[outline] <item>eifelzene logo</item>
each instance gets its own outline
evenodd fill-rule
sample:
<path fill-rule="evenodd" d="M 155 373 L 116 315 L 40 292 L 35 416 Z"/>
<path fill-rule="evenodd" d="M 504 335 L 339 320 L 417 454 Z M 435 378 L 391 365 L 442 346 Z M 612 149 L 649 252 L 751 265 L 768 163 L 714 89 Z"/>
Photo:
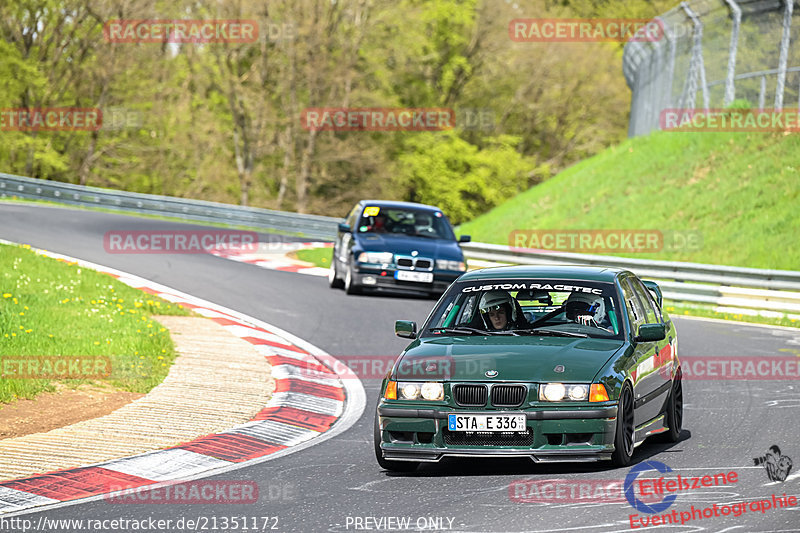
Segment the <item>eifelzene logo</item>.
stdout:
<path fill-rule="evenodd" d="M 784 482 L 787 478 L 792 468 L 793 464 L 792 460 L 788 457 L 782 454 L 780 448 L 776 445 L 772 445 L 764 456 L 758 457 L 753 459 L 755 466 L 763 465 L 767 473 L 768 478 L 772 481 Z"/>

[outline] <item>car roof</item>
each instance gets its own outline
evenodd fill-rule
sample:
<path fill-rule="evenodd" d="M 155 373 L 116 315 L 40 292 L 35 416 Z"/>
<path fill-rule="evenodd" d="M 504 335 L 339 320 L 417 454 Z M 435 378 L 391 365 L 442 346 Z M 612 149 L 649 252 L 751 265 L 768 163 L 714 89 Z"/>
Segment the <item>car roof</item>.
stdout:
<path fill-rule="evenodd" d="M 439 207 L 419 203 L 398 201 L 376 200 L 362 200 L 359 204 L 366 205 L 373 205 L 379 207 L 384 207 L 388 208 L 392 207 L 399 208 L 411 208 L 421 210 L 425 210 L 433 212 L 439 212 L 443 211 Z"/>
<path fill-rule="evenodd" d="M 458 279 L 462 281 L 525 278 L 582 280 L 604 282 L 614 282 L 619 275 L 628 271 L 624 269 L 599 266 L 553 265 L 521 265 L 517 266 L 506 266 L 487 268 L 467 272 Z"/>

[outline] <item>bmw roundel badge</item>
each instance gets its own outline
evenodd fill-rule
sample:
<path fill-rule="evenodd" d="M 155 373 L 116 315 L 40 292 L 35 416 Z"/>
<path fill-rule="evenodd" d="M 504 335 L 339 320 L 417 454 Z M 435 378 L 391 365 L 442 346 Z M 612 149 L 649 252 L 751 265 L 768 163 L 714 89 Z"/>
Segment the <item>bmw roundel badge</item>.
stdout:
<path fill-rule="evenodd" d="M 491 378 L 493 378 L 497 376 L 498 375 L 498 371 L 494 370 L 489 370 L 485 372 L 486 377 Z"/>

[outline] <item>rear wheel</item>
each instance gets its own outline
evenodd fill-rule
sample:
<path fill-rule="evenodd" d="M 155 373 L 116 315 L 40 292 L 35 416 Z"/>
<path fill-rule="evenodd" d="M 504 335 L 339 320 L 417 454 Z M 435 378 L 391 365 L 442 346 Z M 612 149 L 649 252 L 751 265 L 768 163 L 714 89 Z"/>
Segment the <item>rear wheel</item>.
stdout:
<path fill-rule="evenodd" d="M 381 433 L 378 416 L 376 414 L 374 428 L 374 445 L 376 458 L 379 465 L 386 470 L 396 472 L 412 472 L 416 470 L 419 464 L 418 462 L 406 461 L 393 461 L 384 459 L 382 451 L 380 447 L 381 439 Z"/>
<path fill-rule="evenodd" d="M 633 394 L 630 386 L 626 384 L 623 388 L 620 397 L 618 407 L 616 432 L 614 442 L 615 449 L 612 455 L 612 462 L 614 466 L 621 467 L 627 466 L 631 461 L 633 455 L 634 445 L 634 423 Z"/>
<path fill-rule="evenodd" d="M 682 429 L 683 407 L 683 400 L 681 375 L 679 372 L 674 378 L 667 406 L 666 418 L 669 431 L 665 432 L 664 436 L 667 441 L 673 443 L 679 441 Z"/>

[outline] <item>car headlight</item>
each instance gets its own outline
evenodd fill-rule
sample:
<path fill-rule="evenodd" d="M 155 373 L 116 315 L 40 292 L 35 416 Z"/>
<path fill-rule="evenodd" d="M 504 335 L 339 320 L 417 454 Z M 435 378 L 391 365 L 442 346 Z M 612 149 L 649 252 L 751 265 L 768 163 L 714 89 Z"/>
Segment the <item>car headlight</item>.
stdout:
<path fill-rule="evenodd" d="M 421 390 L 421 394 L 424 399 L 431 401 L 442 400 L 444 396 L 443 386 L 441 383 L 431 382 L 427 382 L 422 385 Z"/>
<path fill-rule="evenodd" d="M 391 263 L 393 259 L 393 254 L 390 252 L 363 252 L 358 255 L 357 260 L 358 262 L 371 263 Z"/>
<path fill-rule="evenodd" d="M 441 270 L 462 271 L 460 272 L 466 271 L 466 263 L 462 261 L 457 261 L 437 259 L 436 262 L 436 268 Z"/>
<path fill-rule="evenodd" d="M 588 398 L 590 386 L 586 384 L 572 384 L 550 383 L 540 385 L 539 392 L 539 400 L 554 402 L 566 400 L 577 401 L 584 401 Z"/>
<path fill-rule="evenodd" d="M 438 401 L 444 398 L 443 386 L 441 383 L 433 382 L 417 383 L 419 382 L 402 382 L 398 384 L 398 399 L 409 400 L 413 400 L 421 398 L 430 401 Z"/>

